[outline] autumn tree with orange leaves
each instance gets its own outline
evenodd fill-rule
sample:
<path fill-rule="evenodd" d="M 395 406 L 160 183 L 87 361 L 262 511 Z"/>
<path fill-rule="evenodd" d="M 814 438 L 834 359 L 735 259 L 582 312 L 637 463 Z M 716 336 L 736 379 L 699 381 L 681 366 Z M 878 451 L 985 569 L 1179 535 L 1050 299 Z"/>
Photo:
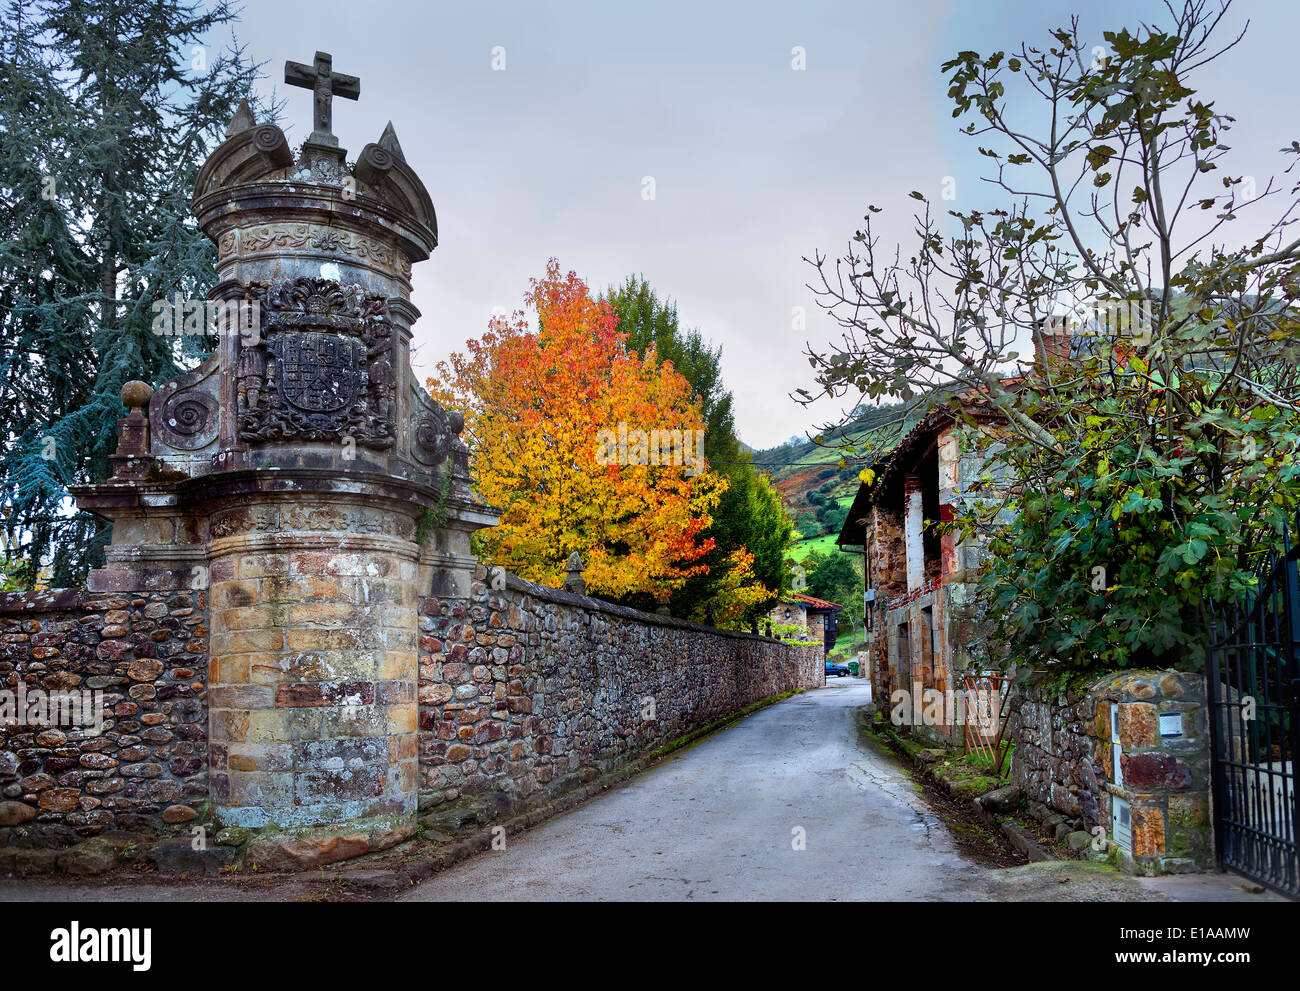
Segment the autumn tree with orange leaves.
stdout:
<path fill-rule="evenodd" d="M 600 431 L 696 431 L 704 427 L 699 406 L 686 379 L 650 350 L 643 358 L 627 349 L 610 304 L 593 299 L 587 286 L 573 271 L 564 276 L 553 258 L 543 279 L 533 280 L 525 302 L 538 313 L 539 328 L 531 330 L 524 312 L 492 320 L 485 335 L 437 366 L 438 376 L 427 382 L 435 399 L 464 413 L 473 474 L 479 497 L 503 510 L 499 525 L 476 534 L 476 551 L 486 560 L 542 584 L 561 585 L 566 558 L 576 550 L 583 559 L 589 592 L 639 604 L 664 598 L 707 567 L 701 560 L 715 545 L 702 535 L 728 483 L 702 462 L 675 464 L 616 463 Z M 728 597 L 716 610 L 720 619 L 738 619 L 749 599 L 771 594 L 740 579 L 728 584 Z"/>

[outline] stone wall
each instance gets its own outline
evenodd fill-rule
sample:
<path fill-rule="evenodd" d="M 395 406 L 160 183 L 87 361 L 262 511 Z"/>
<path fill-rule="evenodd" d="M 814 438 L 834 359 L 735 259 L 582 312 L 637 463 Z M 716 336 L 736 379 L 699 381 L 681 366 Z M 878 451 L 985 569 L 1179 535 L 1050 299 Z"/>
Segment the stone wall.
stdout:
<path fill-rule="evenodd" d="M 350 765 L 344 749 L 404 745 L 387 721 L 378 730 L 297 740 L 285 719 L 327 718 L 337 710 L 365 727 L 371 708 L 400 706 L 378 673 L 354 689 L 359 699 L 316 698 L 321 684 L 282 663 L 291 655 L 271 650 L 209 656 L 208 595 L 222 637 L 239 636 L 245 610 L 338 609 L 325 600 L 319 583 L 336 581 L 343 601 L 347 576 L 329 574 L 301 551 L 287 555 L 244 555 L 229 573 L 217 562 L 210 590 L 96 594 L 75 589 L 0 595 L 0 692 L 94 692 L 101 727 L 0 725 L 0 847 L 63 847 L 100 834 L 185 835 L 194 824 L 209 823 L 231 804 L 233 769 L 243 772 L 241 807 L 268 813 L 247 825 L 275 824 L 279 797 L 275 761 L 285 764 L 283 787 L 347 805 L 358 767 L 370 766 L 365 753 Z M 823 651 L 640 612 L 513 578 L 505 589 L 489 590 L 479 567 L 470 599 L 420 599 L 418 735 L 409 736 L 421 811 L 486 801 L 505 813 L 534 806 L 764 698 L 824 683 Z M 290 653 L 297 664 L 371 657 L 359 645 L 339 643 L 335 651 L 303 642 Z M 301 629 L 327 637 L 351 630 L 344 617 L 312 613 Z M 230 707 L 255 690 L 265 697 L 266 726 Z M 383 578 L 366 572 L 364 582 L 373 609 Z M 307 582 L 323 601 L 300 606 L 295 597 Z M 319 774 L 296 766 L 320 750 Z M 231 676 L 230 665 L 248 664 L 249 675 Z"/>
<path fill-rule="evenodd" d="M 805 623 L 808 638 L 820 644 L 826 644 L 826 629 L 827 617 L 825 613 L 805 610 Z"/>
<path fill-rule="evenodd" d="M 904 690 L 917 697 L 927 690 L 960 692 L 965 689 L 964 674 L 980 672 L 979 661 L 971 656 L 968 646 L 976 637 L 977 623 L 973 589 L 969 583 L 948 580 L 943 575 L 878 607 L 876 625 L 868 650 L 872 651 L 873 701 L 887 711 L 893 709 L 892 693 Z M 961 723 L 918 724 L 906 719 L 904 733 L 919 741 L 938 746 L 964 748 L 966 731 Z M 910 702 L 901 711 L 905 713 L 913 711 Z"/>
<path fill-rule="evenodd" d="M 1021 788 L 1032 810 L 1041 816 L 1055 811 L 1088 832 L 1101 825 L 1122 867 L 1141 874 L 1171 873 L 1212 867 L 1213 857 L 1210 817 L 1210 755 L 1203 675 L 1168 671 L 1122 671 L 1059 695 L 1032 681 L 1013 702 L 1007 730 L 1015 742 L 1011 781 Z M 1127 842 L 1117 832 L 1114 817 L 1116 799 L 1128 804 L 1131 820 Z"/>
<path fill-rule="evenodd" d="M 614 769 L 637 756 L 770 696 L 825 683 L 821 646 L 791 647 L 769 638 L 722 631 L 658 615 L 647 614 L 510 577 L 505 589 L 486 588 L 481 567 L 470 603 L 426 598 L 422 605 L 420 651 L 420 803 L 422 812 L 451 801 L 489 802 L 503 811 L 537 807 L 569 788 Z"/>
<path fill-rule="evenodd" d="M 204 591 L 94 594 L 69 590 L 0 594 L 0 690 L 13 705 L 21 688 L 30 704 L 42 693 L 90 692 L 102 722 L 100 727 L 62 724 L 42 727 L 0 720 L 0 846 L 63 846 L 112 829 L 158 835 L 179 830 L 202 814 L 208 798 L 205 595 Z"/>

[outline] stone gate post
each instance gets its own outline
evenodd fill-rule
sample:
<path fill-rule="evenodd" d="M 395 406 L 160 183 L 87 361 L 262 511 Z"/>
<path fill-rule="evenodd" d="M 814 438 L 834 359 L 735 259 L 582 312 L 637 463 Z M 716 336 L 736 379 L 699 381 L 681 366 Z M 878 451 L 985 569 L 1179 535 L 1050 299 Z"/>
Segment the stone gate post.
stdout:
<path fill-rule="evenodd" d="M 73 490 L 80 506 L 115 523 L 105 567 L 91 573 L 90 589 L 127 591 L 190 588 L 206 593 L 209 623 L 210 800 L 217 823 L 247 827 L 327 827 L 340 835 L 400 836 L 409 831 L 417 798 L 417 610 L 420 597 L 468 598 L 475 565 L 468 538 L 497 517 L 471 498 L 461 416 L 432 402 L 415 378 L 409 362 L 411 327 L 420 314 L 410 301 L 412 264 L 428 258 L 438 239 L 432 199 L 404 156 L 391 125 L 349 165 L 326 120 L 295 153 L 276 124 L 257 124 L 243 105 L 198 176 L 191 206 L 203 230 L 218 246 L 218 282 L 207 301 L 162 301 L 155 329 L 165 333 L 204 327 L 218 335 L 218 349 L 196 369 L 153 390 L 134 382 L 123 393 L 129 407 L 110 481 Z M 332 74 L 337 96 L 360 88 L 355 78 Z M 313 79 L 310 67 L 290 65 L 294 78 Z M 330 71 L 328 56 L 317 55 L 317 71 Z"/>

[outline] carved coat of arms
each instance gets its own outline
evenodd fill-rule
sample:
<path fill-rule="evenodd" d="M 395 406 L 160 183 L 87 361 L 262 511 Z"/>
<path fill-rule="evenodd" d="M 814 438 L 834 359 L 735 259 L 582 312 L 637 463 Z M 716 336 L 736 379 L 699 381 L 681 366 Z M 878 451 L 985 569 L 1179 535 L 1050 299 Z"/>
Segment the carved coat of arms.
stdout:
<path fill-rule="evenodd" d="M 237 408 L 240 438 L 246 442 L 299 440 L 308 441 L 339 441 L 350 435 L 358 445 L 385 449 L 395 442 L 395 428 L 392 417 L 394 399 L 393 336 L 386 299 L 356 286 L 313 277 L 301 277 L 250 288 L 259 300 L 263 333 L 256 343 L 242 343 L 236 367 Z"/>

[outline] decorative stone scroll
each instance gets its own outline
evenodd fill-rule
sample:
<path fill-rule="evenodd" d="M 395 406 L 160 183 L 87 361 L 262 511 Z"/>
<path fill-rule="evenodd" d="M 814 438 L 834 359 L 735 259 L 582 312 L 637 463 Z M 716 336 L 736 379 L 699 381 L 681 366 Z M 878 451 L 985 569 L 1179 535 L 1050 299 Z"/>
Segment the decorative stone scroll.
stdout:
<path fill-rule="evenodd" d="M 235 371 L 239 439 L 249 442 L 299 441 L 340 441 L 349 436 L 359 445 L 383 450 L 395 441 L 393 353 L 394 337 L 386 299 L 356 286 L 314 277 L 300 277 L 249 288 L 260 304 L 263 334 L 255 344 L 242 343 Z"/>
<path fill-rule="evenodd" d="M 193 450 L 203 447 L 215 437 L 218 402 L 216 397 L 194 390 L 173 395 L 163 407 L 162 420 L 170 429 L 169 440 L 173 446 L 181 450 Z"/>
<path fill-rule="evenodd" d="M 429 468 L 435 467 L 443 462 L 453 450 L 456 438 L 464 428 L 464 420 L 461 412 L 446 410 L 413 384 L 411 399 L 414 426 L 411 441 L 411 455 L 418 463 Z"/>
<path fill-rule="evenodd" d="M 219 427 L 218 362 L 214 355 L 190 373 L 166 383 L 154 392 L 150 404 L 149 418 L 153 435 L 163 446 L 164 450 L 187 452 L 198 451 L 217 441 Z"/>
<path fill-rule="evenodd" d="M 273 124 L 267 124 L 253 128 L 252 145 L 260 153 L 273 165 L 280 168 L 286 167 L 292 164 L 293 156 L 283 132 L 279 127 Z"/>

